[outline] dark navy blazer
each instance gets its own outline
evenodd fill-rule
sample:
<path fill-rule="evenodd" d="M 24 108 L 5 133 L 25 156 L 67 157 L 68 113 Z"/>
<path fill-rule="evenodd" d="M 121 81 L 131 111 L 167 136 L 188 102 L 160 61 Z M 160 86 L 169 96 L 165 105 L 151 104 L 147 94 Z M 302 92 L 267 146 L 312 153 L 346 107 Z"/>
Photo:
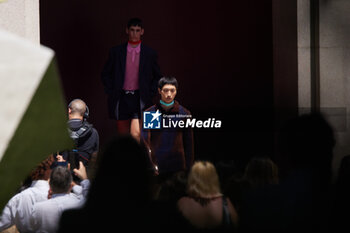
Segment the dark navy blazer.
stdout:
<path fill-rule="evenodd" d="M 110 118 L 118 120 L 118 105 L 120 97 L 123 91 L 122 89 L 124 84 L 126 61 L 127 47 L 127 43 L 116 46 L 110 49 L 108 59 L 103 69 L 101 78 L 104 85 L 104 90 L 108 97 L 108 110 Z M 142 111 L 152 105 L 152 98 L 157 95 L 157 90 L 158 82 L 162 75 L 157 61 L 157 53 L 151 48 L 141 43 L 140 61 L 139 68 L 139 81 L 140 103 L 140 110 Z"/>

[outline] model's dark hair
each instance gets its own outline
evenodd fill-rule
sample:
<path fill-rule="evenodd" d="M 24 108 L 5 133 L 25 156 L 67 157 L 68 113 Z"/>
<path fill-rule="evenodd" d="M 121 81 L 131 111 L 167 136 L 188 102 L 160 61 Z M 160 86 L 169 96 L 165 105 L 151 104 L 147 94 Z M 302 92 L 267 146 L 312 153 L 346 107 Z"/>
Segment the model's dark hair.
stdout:
<path fill-rule="evenodd" d="M 169 84 L 169 85 L 173 85 L 177 88 L 175 89 L 178 89 L 178 83 L 175 77 L 162 77 L 158 82 L 158 88 L 161 89 L 164 87 L 162 86 Z"/>
<path fill-rule="evenodd" d="M 127 24 L 127 28 L 130 28 L 132 26 L 138 26 L 142 28 L 143 28 L 143 23 L 141 19 L 139 18 L 133 18 L 129 19 L 129 20 Z"/>

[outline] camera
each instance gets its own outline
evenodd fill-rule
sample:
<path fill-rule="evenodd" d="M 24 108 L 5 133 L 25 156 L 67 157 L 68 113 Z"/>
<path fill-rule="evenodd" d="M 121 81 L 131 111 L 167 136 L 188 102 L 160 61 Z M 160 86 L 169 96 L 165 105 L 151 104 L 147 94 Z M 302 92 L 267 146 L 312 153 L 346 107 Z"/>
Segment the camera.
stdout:
<path fill-rule="evenodd" d="M 80 167 L 80 162 L 82 162 L 86 168 L 87 166 L 87 159 L 85 158 L 83 153 L 81 153 L 77 150 L 73 149 L 74 150 L 66 150 L 58 152 L 53 154 L 55 161 L 52 166 L 52 168 L 56 167 L 57 166 L 63 166 L 67 167 L 69 166 L 73 179 L 75 183 L 79 184 L 81 180 L 75 175 L 74 170 L 75 169 L 79 169 Z M 60 155 L 61 156 L 63 157 L 61 159 Z"/>

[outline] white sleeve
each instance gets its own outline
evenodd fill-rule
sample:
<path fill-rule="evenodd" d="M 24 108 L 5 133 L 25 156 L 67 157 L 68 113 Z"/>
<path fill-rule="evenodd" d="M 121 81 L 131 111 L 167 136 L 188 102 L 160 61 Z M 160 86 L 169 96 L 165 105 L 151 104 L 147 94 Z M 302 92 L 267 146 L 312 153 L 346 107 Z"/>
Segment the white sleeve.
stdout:
<path fill-rule="evenodd" d="M 81 181 L 80 185 L 75 185 L 72 189 L 73 193 L 80 199 L 82 198 L 86 198 L 87 197 L 90 186 L 90 181 L 88 179 L 84 179 L 86 180 Z"/>
<path fill-rule="evenodd" d="M 82 190 L 82 194 L 84 198 L 86 198 L 88 194 L 90 187 L 90 183 L 89 179 L 86 179 L 81 182 Z"/>
<path fill-rule="evenodd" d="M 4 208 L 2 213 L 0 217 L 0 232 L 14 225 L 14 220 L 16 215 L 17 207 L 18 197 L 16 194 L 15 196 L 11 198 Z"/>
<path fill-rule="evenodd" d="M 41 218 L 38 218 L 38 213 L 35 205 L 34 204 L 32 211 L 32 213 L 29 220 L 29 224 L 28 228 L 34 232 L 36 232 L 40 229 L 40 225 L 39 220 Z"/>
<path fill-rule="evenodd" d="M 81 185 L 74 185 L 72 189 L 72 192 L 78 196 L 82 195 L 83 189 Z"/>

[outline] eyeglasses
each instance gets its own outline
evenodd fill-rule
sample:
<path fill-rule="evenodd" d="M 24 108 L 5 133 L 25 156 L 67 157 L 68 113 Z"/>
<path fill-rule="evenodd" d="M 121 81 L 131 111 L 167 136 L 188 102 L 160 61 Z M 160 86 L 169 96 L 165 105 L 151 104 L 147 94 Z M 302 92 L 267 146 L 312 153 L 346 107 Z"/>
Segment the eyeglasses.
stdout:
<path fill-rule="evenodd" d="M 168 93 L 170 90 L 171 93 L 175 93 L 176 89 L 175 88 L 167 89 L 169 88 L 165 88 L 161 90 L 163 93 Z"/>

